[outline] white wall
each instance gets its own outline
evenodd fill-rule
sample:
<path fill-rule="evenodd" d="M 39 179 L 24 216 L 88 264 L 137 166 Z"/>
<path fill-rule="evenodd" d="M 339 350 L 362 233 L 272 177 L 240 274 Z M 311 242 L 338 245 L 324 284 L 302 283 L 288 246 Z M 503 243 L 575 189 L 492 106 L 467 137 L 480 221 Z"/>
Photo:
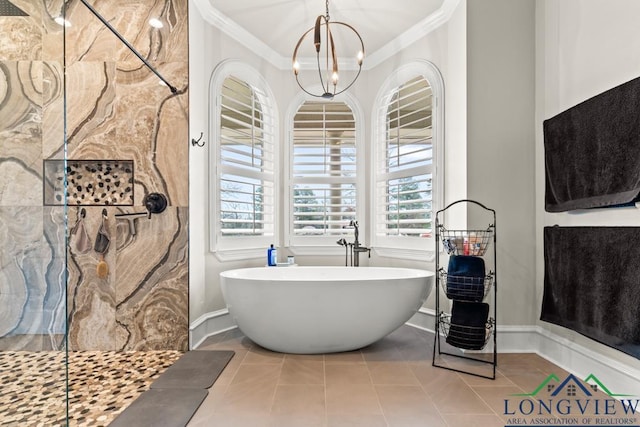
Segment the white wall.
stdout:
<path fill-rule="evenodd" d="M 483 0 L 467 2 L 467 181 L 468 197 L 496 210 L 498 309 L 498 321 L 500 325 L 531 325 L 535 323 L 535 266 L 534 155 L 535 151 L 534 112 L 535 78 L 534 70 L 535 48 L 535 0 Z M 469 222 L 473 227 L 485 228 L 488 216 L 478 208 L 468 211 Z"/>
<path fill-rule="evenodd" d="M 190 158 L 190 298 L 190 323 L 204 315 L 226 307 L 221 294 L 218 275 L 221 271 L 234 268 L 264 265 L 264 259 L 243 262 L 230 262 L 220 263 L 209 250 L 209 221 L 208 217 L 209 203 L 209 152 L 215 145 L 209 134 L 209 80 L 216 66 L 225 59 L 239 59 L 256 69 L 269 83 L 277 99 L 278 108 L 282 108 L 283 100 L 292 97 L 294 92 L 283 81 L 283 73 L 266 61 L 259 58 L 243 46 L 225 35 L 202 18 L 194 2 L 190 0 L 190 86 L 192 90 L 190 94 L 190 120 L 191 138 L 198 138 L 202 131 L 205 147 L 191 147 Z"/>
<path fill-rule="evenodd" d="M 536 318 L 539 318 L 544 282 L 543 247 L 542 227 L 556 224 L 564 226 L 589 225 L 614 226 L 625 225 L 640 226 L 640 212 L 635 209 L 596 210 L 585 213 L 545 213 L 544 208 L 545 179 L 544 174 L 544 151 L 542 131 L 542 121 L 582 101 L 636 77 L 640 74 L 640 30 L 638 23 L 640 4 L 637 0 L 538 0 L 536 35 L 537 48 L 536 59 L 536 189 Z M 599 344 L 567 329 L 539 321 L 539 325 L 576 344 L 590 348 L 604 355 L 640 369 L 640 361 L 608 347 Z"/>
<path fill-rule="evenodd" d="M 189 100 L 190 127 L 189 131 L 190 137 L 197 140 L 201 133 L 206 144 L 203 148 L 190 146 L 189 161 L 189 198 L 190 202 L 189 215 L 190 232 L 189 237 L 189 317 L 190 323 L 207 312 L 210 308 L 207 302 L 205 280 L 205 269 L 204 256 L 207 239 L 206 224 L 205 219 L 207 212 L 201 199 L 206 198 L 206 175 L 207 165 L 203 158 L 207 156 L 210 142 L 206 126 L 207 112 L 204 86 L 200 86 L 199 90 L 192 90 Z M 207 72 L 206 61 L 201 60 L 206 56 L 204 39 L 192 36 L 206 30 L 206 24 L 197 10 L 192 0 L 189 0 L 189 27 L 190 31 L 189 50 L 189 80 L 191 89 L 204 84 L 207 78 Z"/>

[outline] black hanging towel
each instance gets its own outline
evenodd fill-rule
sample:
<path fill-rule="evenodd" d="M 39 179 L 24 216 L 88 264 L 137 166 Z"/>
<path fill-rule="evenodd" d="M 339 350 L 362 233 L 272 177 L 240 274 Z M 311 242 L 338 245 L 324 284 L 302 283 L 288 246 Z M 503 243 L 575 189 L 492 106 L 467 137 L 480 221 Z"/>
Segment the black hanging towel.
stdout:
<path fill-rule="evenodd" d="M 541 312 L 541 320 L 559 325 L 576 331 L 590 338 L 640 359 L 640 245 L 640 227 L 564 227 L 554 226 L 544 228 L 544 293 Z"/>
<path fill-rule="evenodd" d="M 636 78 L 593 97 L 545 121 L 543 125 L 545 154 L 545 211 L 558 212 L 579 209 L 622 206 L 630 204 L 637 200 L 640 190 L 640 78 Z"/>

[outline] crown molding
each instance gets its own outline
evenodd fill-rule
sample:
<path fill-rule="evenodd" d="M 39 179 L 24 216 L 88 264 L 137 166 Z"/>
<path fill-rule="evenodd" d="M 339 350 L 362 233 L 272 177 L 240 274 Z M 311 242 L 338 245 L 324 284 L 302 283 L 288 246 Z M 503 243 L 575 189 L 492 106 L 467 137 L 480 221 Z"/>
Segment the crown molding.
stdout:
<path fill-rule="evenodd" d="M 261 40 L 254 36 L 234 21 L 222 13 L 211 4 L 210 0 L 193 0 L 197 8 L 204 20 L 244 46 L 279 69 L 291 69 L 291 60 L 281 55 Z"/>
<path fill-rule="evenodd" d="M 374 68 L 398 52 L 424 37 L 445 23 L 450 19 L 460 2 L 460 0 L 444 0 L 440 8 L 401 34 L 378 50 L 367 56 L 366 60 L 363 64 L 364 69 Z"/>
<path fill-rule="evenodd" d="M 284 70 L 291 70 L 291 58 L 281 55 L 269 46 L 222 13 L 212 5 L 210 0 L 193 0 L 193 1 L 204 20 L 244 46 L 279 69 Z M 398 52 L 430 33 L 448 21 L 451 17 L 461 0 L 444 0 L 440 8 L 389 42 L 381 48 L 367 56 L 363 64 L 363 71 L 375 67 Z M 316 58 L 299 58 L 301 69 L 316 69 Z M 353 60 L 343 58 L 339 58 L 339 67 L 343 70 L 357 70 L 357 65 L 353 64 Z"/>

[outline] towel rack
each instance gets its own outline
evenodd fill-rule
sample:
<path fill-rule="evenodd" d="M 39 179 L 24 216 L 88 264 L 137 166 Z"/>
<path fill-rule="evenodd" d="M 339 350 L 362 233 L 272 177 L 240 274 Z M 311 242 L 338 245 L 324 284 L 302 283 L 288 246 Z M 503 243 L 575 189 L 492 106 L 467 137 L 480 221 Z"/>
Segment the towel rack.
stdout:
<path fill-rule="evenodd" d="M 497 316 L 496 225 L 496 211 L 478 202 L 467 198 L 453 202 L 435 213 L 435 257 L 436 283 L 434 344 L 432 366 L 494 380 L 496 376 L 497 354 L 496 320 Z M 445 213 L 454 206 L 459 204 L 468 210 L 474 206 L 478 207 L 489 223 L 486 229 L 447 229 L 444 224 Z M 450 365 L 444 362 L 447 357 L 460 358 L 479 362 L 478 366 L 490 365 L 490 371 L 486 374 L 486 369 L 473 371 L 470 365 Z M 484 350 L 488 344 L 492 346 L 491 359 L 469 352 Z M 450 269 L 456 271 L 447 271 L 441 263 L 441 254 L 448 257 Z M 440 302 L 443 297 L 451 302 L 450 312 L 445 311 Z M 468 269 L 458 269 L 461 264 L 467 264 Z M 447 346 L 453 346 L 446 349 L 441 341 L 444 337 Z M 442 287 L 444 296 L 440 296 Z"/>

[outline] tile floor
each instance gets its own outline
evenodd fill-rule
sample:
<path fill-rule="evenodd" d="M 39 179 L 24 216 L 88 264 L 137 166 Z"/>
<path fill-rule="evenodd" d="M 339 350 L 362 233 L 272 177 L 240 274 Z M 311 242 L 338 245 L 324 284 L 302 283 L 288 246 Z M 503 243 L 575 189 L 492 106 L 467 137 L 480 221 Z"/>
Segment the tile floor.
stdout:
<path fill-rule="evenodd" d="M 235 356 L 209 391 L 209 395 L 189 423 L 188 427 L 222 426 L 227 427 L 382 427 L 445 426 L 484 427 L 505 426 L 504 399 L 512 394 L 531 392 L 551 373 L 562 376 L 568 373 L 535 354 L 499 354 L 496 380 L 485 379 L 432 366 L 433 334 L 408 326 L 403 326 L 382 340 L 366 348 L 354 352 L 322 355 L 298 355 L 275 353 L 257 346 L 236 329 L 208 338 L 198 349 L 230 349 L 236 351 Z M 449 357 L 442 361 L 452 366 L 460 363 L 481 373 L 489 374 L 492 366 Z"/>

